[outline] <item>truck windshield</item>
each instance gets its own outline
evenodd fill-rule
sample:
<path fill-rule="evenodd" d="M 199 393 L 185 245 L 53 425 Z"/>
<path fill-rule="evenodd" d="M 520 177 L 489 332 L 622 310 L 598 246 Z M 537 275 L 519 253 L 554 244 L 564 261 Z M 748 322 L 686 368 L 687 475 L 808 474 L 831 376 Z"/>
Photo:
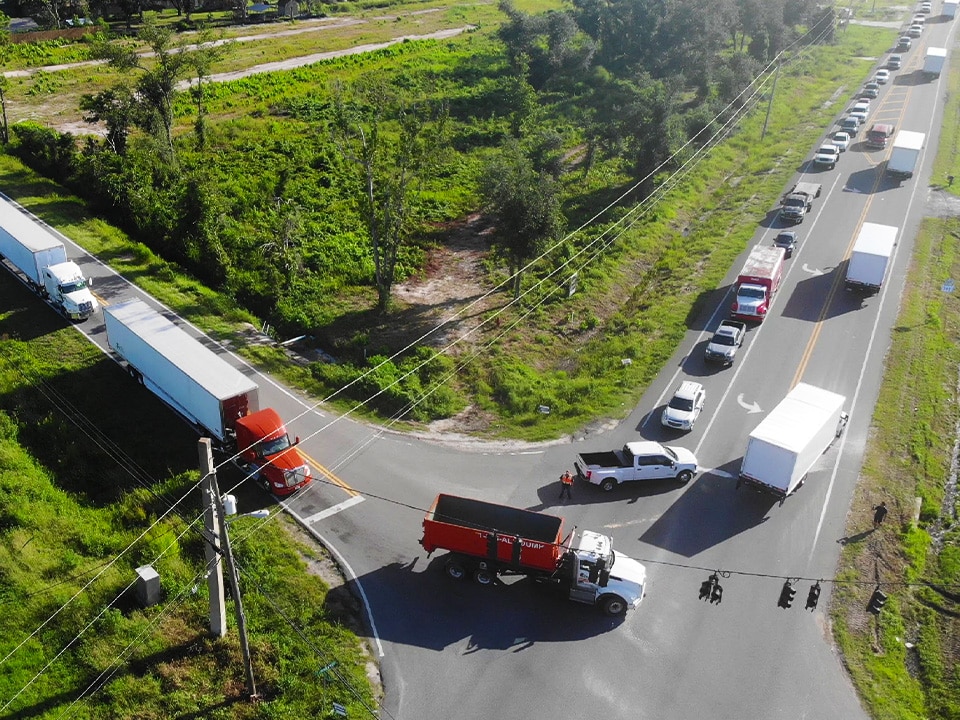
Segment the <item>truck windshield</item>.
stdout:
<path fill-rule="evenodd" d="M 261 442 L 259 447 L 261 454 L 266 457 L 276 454 L 290 447 L 291 445 L 288 435 L 284 433 L 281 437 L 268 441 Z"/>
<path fill-rule="evenodd" d="M 801 207 L 805 205 L 805 199 L 798 197 L 788 197 L 784 202 L 785 207 Z"/>
<path fill-rule="evenodd" d="M 713 342 L 718 345 L 733 346 L 735 342 L 733 337 L 729 335 L 715 335 Z"/>
<path fill-rule="evenodd" d="M 669 407 L 676 410 L 685 411 L 693 411 L 693 403 L 692 399 L 675 397 L 669 402 Z"/>
<path fill-rule="evenodd" d="M 61 284 L 60 289 L 63 294 L 68 294 L 86 289 L 87 285 L 85 280 L 81 279 L 69 283 Z"/>
<path fill-rule="evenodd" d="M 674 462 L 678 462 L 678 457 L 676 453 L 669 447 L 663 445 L 663 449 Z"/>
<path fill-rule="evenodd" d="M 762 300 L 765 296 L 765 290 L 759 287 L 753 286 L 743 286 L 738 291 L 737 295 L 739 297 Z"/>

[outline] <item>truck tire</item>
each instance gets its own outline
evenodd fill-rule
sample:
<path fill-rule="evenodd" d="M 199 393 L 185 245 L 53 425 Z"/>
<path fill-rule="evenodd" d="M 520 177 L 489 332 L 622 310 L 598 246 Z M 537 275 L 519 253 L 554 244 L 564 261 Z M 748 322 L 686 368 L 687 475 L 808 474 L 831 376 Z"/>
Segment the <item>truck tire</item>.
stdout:
<path fill-rule="evenodd" d="M 466 577 L 467 573 L 466 569 L 461 561 L 455 558 L 451 558 L 445 563 L 444 571 L 449 578 L 456 580 L 461 580 Z"/>
<path fill-rule="evenodd" d="M 693 474 L 690 470 L 686 470 L 679 473 L 676 477 L 676 479 L 680 484 L 685 485 L 693 478 Z"/>
<path fill-rule="evenodd" d="M 600 488 L 605 492 L 609 492 L 615 489 L 618 484 L 615 478 L 607 478 L 600 483 Z"/>
<path fill-rule="evenodd" d="M 495 580 L 495 573 L 488 569 L 483 568 L 479 568 L 473 573 L 473 578 L 476 583 L 483 586 L 489 586 L 493 584 Z"/>
<path fill-rule="evenodd" d="M 621 597 L 614 595 L 605 595 L 600 600 L 600 605 L 602 610 L 607 616 L 614 617 L 620 617 L 626 614 L 628 606 L 627 602 Z"/>

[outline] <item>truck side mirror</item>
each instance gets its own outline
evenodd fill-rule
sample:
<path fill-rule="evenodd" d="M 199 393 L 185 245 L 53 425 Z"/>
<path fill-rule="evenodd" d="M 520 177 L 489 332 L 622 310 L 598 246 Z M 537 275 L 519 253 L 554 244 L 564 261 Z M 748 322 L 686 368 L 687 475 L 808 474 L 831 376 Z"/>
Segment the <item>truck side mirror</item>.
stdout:
<path fill-rule="evenodd" d="M 301 441 L 299 436 L 296 436 L 295 438 L 294 445 L 296 445 L 300 444 Z"/>
<path fill-rule="evenodd" d="M 87 286 L 89 287 L 93 287 L 93 278 L 87 278 Z"/>

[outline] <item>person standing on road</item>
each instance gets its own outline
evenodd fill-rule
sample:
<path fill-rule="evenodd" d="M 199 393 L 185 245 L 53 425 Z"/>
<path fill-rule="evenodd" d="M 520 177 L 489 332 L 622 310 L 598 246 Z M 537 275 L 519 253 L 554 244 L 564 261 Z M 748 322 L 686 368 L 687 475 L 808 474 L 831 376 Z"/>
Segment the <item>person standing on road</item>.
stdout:
<path fill-rule="evenodd" d="M 874 508 L 874 513 L 873 522 L 874 528 L 878 528 L 884 520 L 888 511 L 885 502 L 882 502 Z"/>
<path fill-rule="evenodd" d="M 560 477 L 561 487 L 559 498 L 562 499 L 566 496 L 567 498 L 572 500 L 571 490 L 573 485 L 573 478 L 569 471 L 565 471 Z"/>

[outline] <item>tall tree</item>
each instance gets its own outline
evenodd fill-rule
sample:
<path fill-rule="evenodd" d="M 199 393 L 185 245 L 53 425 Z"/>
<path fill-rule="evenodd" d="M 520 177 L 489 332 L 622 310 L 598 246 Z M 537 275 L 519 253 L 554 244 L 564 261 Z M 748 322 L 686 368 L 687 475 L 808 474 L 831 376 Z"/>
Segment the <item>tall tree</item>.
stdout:
<path fill-rule="evenodd" d="M 550 173 L 537 171 L 532 160 L 525 154 L 518 143 L 509 143 L 502 153 L 489 162 L 481 178 L 481 190 L 486 208 L 495 221 L 495 244 L 507 260 L 513 281 L 514 298 L 519 297 L 524 266 L 539 254 L 546 242 L 558 238 L 564 227 L 556 181 Z"/>
<path fill-rule="evenodd" d="M 388 313 L 399 257 L 419 219 L 419 194 L 425 174 L 436 159 L 444 143 L 446 110 L 433 111 L 425 105 L 401 99 L 380 78 L 372 78 L 368 82 L 355 86 L 351 93 L 342 87 L 336 89 L 330 126 L 334 140 L 342 157 L 354 167 L 357 190 L 357 206 L 368 233 L 373 261 L 379 312 Z"/>
<path fill-rule="evenodd" d="M 172 134 L 174 100 L 177 94 L 177 84 L 191 68 L 191 53 L 181 44 L 175 43 L 172 28 L 159 26 L 153 20 L 148 20 L 138 34 L 139 39 L 148 45 L 152 53 L 148 59 L 129 46 L 109 42 L 104 36 L 98 36 L 93 47 L 93 56 L 108 60 L 109 65 L 121 71 L 136 70 L 140 73 L 135 86 L 135 97 L 142 110 L 135 115 L 141 126 L 159 139 L 167 161 L 175 166 L 176 158 Z"/>

